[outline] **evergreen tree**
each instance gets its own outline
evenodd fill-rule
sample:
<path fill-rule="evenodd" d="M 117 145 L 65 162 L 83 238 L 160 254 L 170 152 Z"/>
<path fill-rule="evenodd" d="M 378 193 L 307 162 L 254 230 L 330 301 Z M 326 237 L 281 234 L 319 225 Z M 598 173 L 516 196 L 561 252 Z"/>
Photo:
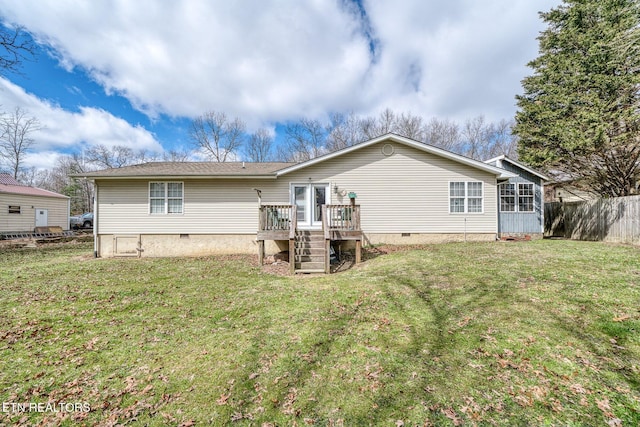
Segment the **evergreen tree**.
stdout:
<path fill-rule="evenodd" d="M 602 196 L 621 196 L 638 193 L 638 182 L 640 171 L 640 0 L 564 0 L 562 5 L 540 16 L 549 27 L 539 35 L 539 57 L 528 64 L 533 70 L 533 74 L 522 81 L 524 94 L 517 97 L 518 109 L 514 131 L 520 138 L 518 149 L 519 158 L 526 163 L 545 169 L 559 177 L 572 179 Z"/>

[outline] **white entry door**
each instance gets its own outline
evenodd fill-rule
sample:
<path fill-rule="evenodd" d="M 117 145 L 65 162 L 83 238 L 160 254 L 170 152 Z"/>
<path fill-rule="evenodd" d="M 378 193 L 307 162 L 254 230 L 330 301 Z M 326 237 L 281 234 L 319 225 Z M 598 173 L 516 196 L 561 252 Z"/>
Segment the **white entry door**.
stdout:
<path fill-rule="evenodd" d="M 297 222 L 298 228 L 305 229 L 320 229 L 322 226 L 322 206 L 326 204 L 330 203 L 330 184 L 321 183 L 319 184 L 292 184 L 292 204 L 295 204 L 297 208 Z"/>
<path fill-rule="evenodd" d="M 37 227 L 47 227 L 48 225 L 48 209 L 36 208 L 36 212 L 35 225 Z"/>

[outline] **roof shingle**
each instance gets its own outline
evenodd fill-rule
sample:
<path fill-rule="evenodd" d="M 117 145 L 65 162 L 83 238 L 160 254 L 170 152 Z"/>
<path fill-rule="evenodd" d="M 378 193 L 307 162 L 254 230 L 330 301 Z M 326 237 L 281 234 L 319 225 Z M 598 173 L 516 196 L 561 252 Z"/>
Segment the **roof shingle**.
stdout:
<path fill-rule="evenodd" d="M 63 198 L 65 199 L 69 197 L 57 193 L 35 187 L 31 187 L 23 185 L 10 185 L 0 184 L 0 193 L 19 194 L 17 195 L 35 196 L 44 197 Z"/>
<path fill-rule="evenodd" d="M 122 177 L 179 176 L 207 177 L 224 176 L 249 176 L 274 175 L 276 171 L 293 165 L 295 163 L 265 162 L 260 163 L 246 162 L 153 162 L 118 168 L 108 169 L 71 175 L 77 177 L 100 178 Z"/>

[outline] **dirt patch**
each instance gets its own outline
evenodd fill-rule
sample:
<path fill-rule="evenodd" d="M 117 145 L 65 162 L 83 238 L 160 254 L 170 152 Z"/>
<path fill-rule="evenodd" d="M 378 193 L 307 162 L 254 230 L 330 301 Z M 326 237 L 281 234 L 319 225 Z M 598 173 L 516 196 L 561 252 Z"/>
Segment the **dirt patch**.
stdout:
<path fill-rule="evenodd" d="M 290 270 L 290 264 L 285 261 L 276 261 L 271 263 L 265 263 L 262 267 L 262 271 L 269 274 L 280 276 L 287 276 L 291 275 Z"/>
<path fill-rule="evenodd" d="M 32 249 L 58 247 L 80 244 L 81 243 L 93 241 L 93 236 L 86 234 L 84 235 L 59 237 L 35 239 L 33 238 L 28 238 L 5 240 L 0 240 L 0 250 L 8 250 L 24 248 L 30 248 Z"/>

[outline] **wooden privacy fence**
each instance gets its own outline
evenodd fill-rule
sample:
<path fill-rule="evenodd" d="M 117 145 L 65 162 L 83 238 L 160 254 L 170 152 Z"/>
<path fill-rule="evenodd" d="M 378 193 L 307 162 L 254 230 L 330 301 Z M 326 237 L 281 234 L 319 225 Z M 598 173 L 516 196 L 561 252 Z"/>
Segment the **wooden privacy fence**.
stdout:
<path fill-rule="evenodd" d="M 615 198 L 588 200 L 589 201 L 563 203 L 559 202 L 544 203 L 545 236 L 552 237 L 563 237 L 575 240 L 585 240 L 615 242 L 634 244 L 640 244 L 640 195 Z"/>

